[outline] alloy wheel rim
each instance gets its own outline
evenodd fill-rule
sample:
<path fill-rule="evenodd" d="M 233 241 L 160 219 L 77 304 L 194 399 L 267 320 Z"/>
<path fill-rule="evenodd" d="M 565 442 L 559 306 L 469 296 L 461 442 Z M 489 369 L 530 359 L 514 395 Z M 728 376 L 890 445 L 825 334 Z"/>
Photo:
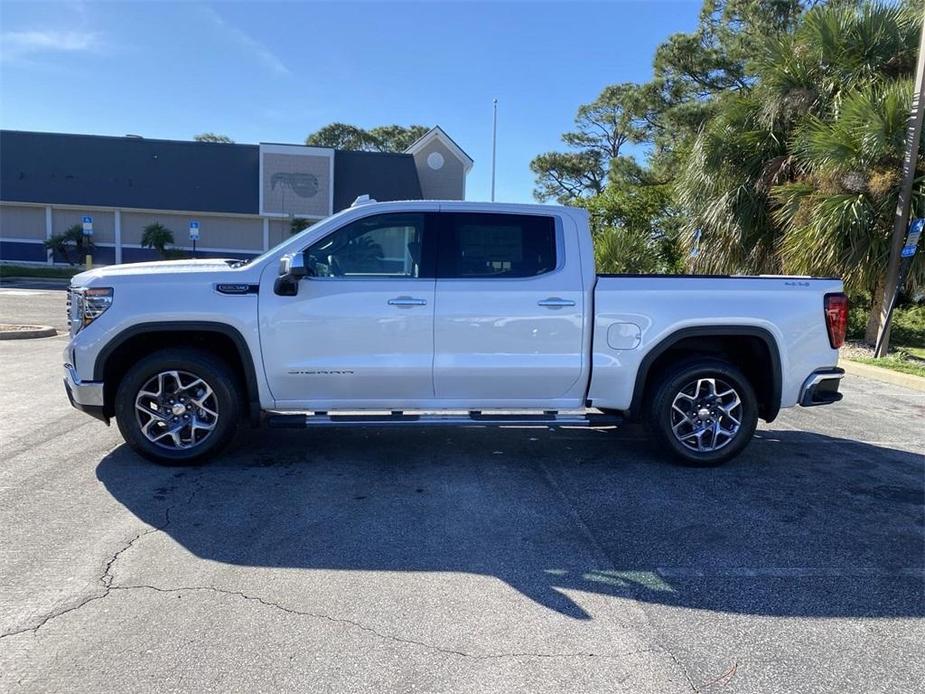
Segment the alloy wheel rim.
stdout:
<path fill-rule="evenodd" d="M 676 395 L 671 406 L 671 430 L 676 439 L 687 448 L 698 453 L 708 453 L 720 450 L 732 442 L 741 428 L 742 410 L 742 401 L 736 389 L 724 380 L 713 378 L 698 378 L 683 386 Z"/>
<path fill-rule="evenodd" d="M 217 398 L 213 389 L 204 379 L 190 372 L 178 370 L 161 371 L 147 380 L 138 392 L 135 401 L 136 420 L 143 435 L 156 446 L 170 450 L 187 450 L 201 445 L 213 432 L 218 422 L 219 416 Z"/>

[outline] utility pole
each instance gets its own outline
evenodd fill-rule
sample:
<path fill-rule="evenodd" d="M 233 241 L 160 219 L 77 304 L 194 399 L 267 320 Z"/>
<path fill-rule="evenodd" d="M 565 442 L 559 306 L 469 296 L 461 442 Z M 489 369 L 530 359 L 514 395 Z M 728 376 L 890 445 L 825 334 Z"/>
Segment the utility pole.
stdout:
<path fill-rule="evenodd" d="M 881 319 L 874 356 L 878 358 L 885 356 L 889 350 L 890 323 L 897 295 L 901 289 L 899 285 L 901 253 L 907 230 L 911 204 L 913 184 L 925 109 L 925 18 L 923 18 L 919 47 L 912 108 L 907 130 L 906 149 L 903 165 L 903 176 L 898 199 L 891 242 L 890 256 L 886 277 L 884 299 L 881 309 Z"/>
<path fill-rule="evenodd" d="M 497 107 L 498 101 L 496 97 L 493 101 L 493 115 L 492 138 L 492 152 L 491 175 L 491 193 L 490 198 L 493 203 L 495 200 L 495 182 L 496 160 L 497 121 Z"/>

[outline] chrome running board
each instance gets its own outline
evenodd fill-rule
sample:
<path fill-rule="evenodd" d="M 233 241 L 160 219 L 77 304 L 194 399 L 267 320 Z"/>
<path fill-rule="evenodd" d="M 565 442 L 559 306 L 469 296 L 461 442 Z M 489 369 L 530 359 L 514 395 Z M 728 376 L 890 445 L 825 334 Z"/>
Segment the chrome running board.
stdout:
<path fill-rule="evenodd" d="M 583 414 L 561 414 L 555 411 L 545 411 L 541 413 L 494 413 L 475 410 L 462 414 L 407 413 L 399 410 L 386 414 L 380 412 L 367 414 L 354 412 L 340 414 L 321 411 L 308 413 L 291 414 L 269 413 L 264 421 L 271 428 L 355 427 L 428 426 L 476 426 L 480 427 L 505 426 L 539 426 L 551 428 L 566 427 L 600 427 L 617 426 L 623 422 L 621 415 L 592 412 Z"/>

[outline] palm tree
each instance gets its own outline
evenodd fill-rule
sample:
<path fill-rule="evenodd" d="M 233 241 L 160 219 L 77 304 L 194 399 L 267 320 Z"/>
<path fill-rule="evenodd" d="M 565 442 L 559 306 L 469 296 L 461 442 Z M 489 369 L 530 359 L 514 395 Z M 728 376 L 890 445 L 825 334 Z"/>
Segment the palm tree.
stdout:
<path fill-rule="evenodd" d="M 785 271 L 803 274 L 837 274 L 843 277 L 850 293 L 870 293 L 871 305 L 864 339 L 871 344 L 876 339 L 884 294 L 885 274 L 898 195 L 907 119 L 911 105 L 913 87 L 911 80 L 897 80 L 883 86 L 865 86 L 843 95 L 836 117 L 828 122 L 812 117 L 799 129 L 795 141 L 795 156 L 802 174 L 796 181 L 776 187 L 772 193 L 779 206 L 775 214 L 785 229 L 780 246 Z M 925 210 L 925 193 L 920 175 L 913 193 L 913 216 L 920 216 Z M 911 280 L 918 284 L 925 276 L 925 264 L 919 258 L 912 267 Z M 925 162 L 920 157 L 919 167 L 925 174 Z"/>
<path fill-rule="evenodd" d="M 769 125 L 762 117 L 763 111 L 761 97 L 753 91 L 726 95 L 718 99 L 716 116 L 710 119 L 695 141 L 676 182 L 677 199 L 686 219 L 682 228 L 682 243 L 690 252 L 699 242 L 700 252 L 688 261 L 694 272 L 718 273 L 731 272 L 772 273 L 780 271 L 780 262 L 775 248 L 781 230 L 771 214 L 770 188 L 786 170 L 787 152 L 785 133 Z"/>
<path fill-rule="evenodd" d="M 84 235 L 82 224 L 74 224 L 62 233 L 54 235 L 44 242 L 45 247 L 52 251 L 53 257 L 63 257 L 66 262 L 72 266 L 81 262 L 86 254 L 92 253 L 94 245 L 91 237 Z"/>
<path fill-rule="evenodd" d="M 698 238 L 701 252 L 688 263 L 697 271 L 730 272 L 801 272 L 844 276 L 850 291 L 872 293 L 872 309 L 867 328 L 868 339 L 877 332 L 892 212 L 895 208 L 905 127 L 911 101 L 913 72 L 922 12 L 922 0 L 907 0 L 898 4 L 854 1 L 818 5 L 804 14 L 793 31 L 768 38 L 751 65 L 755 76 L 748 88 L 715 99 L 715 113 L 697 137 L 676 182 L 678 199 L 688 216 L 682 238 L 690 249 Z M 920 259 L 912 275 L 921 277 L 923 264 Z M 917 201 L 922 202 L 921 178 L 917 187 Z"/>
<path fill-rule="evenodd" d="M 174 241 L 173 233 L 170 229 L 159 223 L 153 223 L 148 225 L 144 228 L 141 243 L 141 247 L 155 249 L 165 259 L 168 255 L 167 245 L 172 245 Z"/>
<path fill-rule="evenodd" d="M 298 233 L 302 231 L 307 228 L 310 224 L 309 220 L 299 217 L 291 217 L 290 220 L 290 234 L 293 235 Z"/>

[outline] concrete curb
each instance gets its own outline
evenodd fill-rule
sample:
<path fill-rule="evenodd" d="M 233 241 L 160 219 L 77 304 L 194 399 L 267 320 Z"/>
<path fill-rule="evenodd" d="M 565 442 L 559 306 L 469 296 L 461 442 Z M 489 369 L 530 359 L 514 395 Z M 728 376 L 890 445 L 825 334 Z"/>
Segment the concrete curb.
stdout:
<path fill-rule="evenodd" d="M 14 288 L 18 288 L 18 285 L 40 283 L 59 285 L 65 287 L 70 285 L 71 279 L 67 278 L 32 276 L 11 276 L 0 274 L 0 286 Z"/>
<path fill-rule="evenodd" d="M 838 364 L 845 369 L 846 373 L 906 387 L 918 391 L 925 392 L 925 377 L 899 372 L 884 368 L 852 361 L 848 359 L 841 359 Z"/>
<path fill-rule="evenodd" d="M 52 337 L 57 335 L 56 329 L 50 326 L 21 326 L 29 329 L 19 330 L 5 330 L 4 328 L 11 326 L 0 325 L 0 340 L 14 340 Z"/>

